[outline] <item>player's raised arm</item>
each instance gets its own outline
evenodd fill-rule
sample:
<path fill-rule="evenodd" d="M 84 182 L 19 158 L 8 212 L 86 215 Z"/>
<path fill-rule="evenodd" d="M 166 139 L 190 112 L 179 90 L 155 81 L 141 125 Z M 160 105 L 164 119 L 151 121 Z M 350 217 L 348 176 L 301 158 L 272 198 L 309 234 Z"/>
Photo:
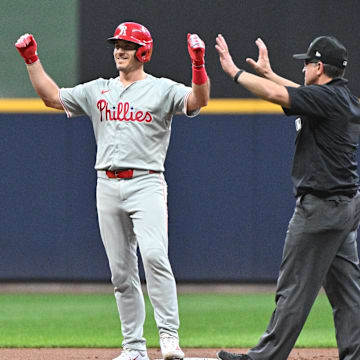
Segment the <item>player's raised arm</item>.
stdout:
<path fill-rule="evenodd" d="M 190 112 L 200 108 L 201 107 L 206 106 L 210 97 L 210 82 L 206 72 L 205 65 L 205 45 L 204 43 L 197 34 L 187 34 L 188 51 L 192 62 L 192 91 L 188 98 L 187 107 L 187 111 Z"/>
<path fill-rule="evenodd" d="M 57 85 L 44 70 L 39 60 L 37 52 L 37 44 L 32 34 L 24 34 L 19 38 L 15 44 L 16 48 L 25 61 L 31 82 L 36 92 L 44 102 L 46 106 L 62 110 L 64 110 L 59 100 L 58 93 L 59 89 Z"/>
<path fill-rule="evenodd" d="M 246 58 L 246 62 L 251 65 L 254 69 L 259 75 L 280 85 L 287 86 L 295 87 L 299 87 L 300 85 L 288 79 L 282 77 L 277 74 L 272 70 L 268 54 L 267 46 L 261 38 L 258 38 L 255 42 L 259 50 L 258 57 L 257 61 L 251 58 Z"/>

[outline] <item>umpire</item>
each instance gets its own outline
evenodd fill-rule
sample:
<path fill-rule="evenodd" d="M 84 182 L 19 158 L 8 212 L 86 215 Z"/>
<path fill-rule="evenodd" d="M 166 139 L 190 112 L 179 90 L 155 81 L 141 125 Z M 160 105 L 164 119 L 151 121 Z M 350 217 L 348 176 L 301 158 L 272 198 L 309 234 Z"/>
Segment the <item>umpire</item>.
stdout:
<path fill-rule="evenodd" d="M 238 83 L 259 97 L 282 106 L 286 115 L 298 115 L 295 124 L 297 133 L 295 154 L 293 160 L 292 177 L 296 199 L 296 207 L 288 227 L 276 292 L 276 307 L 269 324 L 259 343 L 245 354 L 234 354 L 222 350 L 217 354 L 220 360 L 283 360 L 287 359 L 301 331 L 321 286 L 323 286 L 333 309 L 335 327 L 340 360 L 360 360 L 360 273 L 356 239 L 360 216 L 360 196 L 358 192 L 358 180 L 356 156 L 360 129 L 360 105 L 358 100 L 349 90 L 343 77 L 347 63 L 347 50 L 338 40 L 330 36 L 320 36 L 313 41 L 305 54 L 298 54 L 293 57 L 304 60 L 305 86 L 301 86 L 275 74 L 271 68 L 265 44 L 258 38 L 259 61 L 247 60 L 263 78 L 237 68 L 230 55 L 225 39 L 220 34 L 215 41 L 223 70 Z"/>

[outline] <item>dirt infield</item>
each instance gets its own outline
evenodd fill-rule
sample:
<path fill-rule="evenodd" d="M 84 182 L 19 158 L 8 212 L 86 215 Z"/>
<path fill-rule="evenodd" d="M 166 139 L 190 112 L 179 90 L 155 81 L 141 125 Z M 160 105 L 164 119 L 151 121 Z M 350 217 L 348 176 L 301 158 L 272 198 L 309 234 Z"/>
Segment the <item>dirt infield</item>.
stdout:
<path fill-rule="evenodd" d="M 70 348 L 56 348 L 54 349 L 43 348 L 39 349 L 0 349 L 0 359 L 3 360 L 110 360 L 119 355 L 120 351 L 119 349 L 106 349 L 88 348 L 84 349 Z M 290 355 L 289 360 L 339 360 L 337 349 L 294 349 Z M 184 350 L 187 358 L 216 358 L 216 352 L 220 349 L 209 349 L 189 348 Z M 161 354 L 159 349 L 148 349 L 148 355 L 152 360 L 161 358 Z M 233 352 L 240 352 L 244 353 L 248 349 L 227 349 Z"/>

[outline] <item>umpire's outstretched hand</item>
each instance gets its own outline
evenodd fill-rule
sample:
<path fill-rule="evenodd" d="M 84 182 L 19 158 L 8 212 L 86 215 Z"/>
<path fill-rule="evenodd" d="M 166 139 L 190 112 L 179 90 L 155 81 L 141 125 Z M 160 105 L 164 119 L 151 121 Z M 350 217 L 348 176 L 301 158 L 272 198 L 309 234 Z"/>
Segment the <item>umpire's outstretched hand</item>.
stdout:
<path fill-rule="evenodd" d="M 270 60 L 269 60 L 267 47 L 261 38 L 258 38 L 255 42 L 258 48 L 259 52 L 258 56 L 258 60 L 256 61 L 251 58 L 246 58 L 246 62 L 251 65 L 258 74 L 263 77 L 267 78 L 272 73 L 272 69 L 270 64 Z"/>
<path fill-rule="evenodd" d="M 226 42 L 224 37 L 220 34 L 219 34 L 216 39 L 216 43 L 215 47 L 219 55 L 220 62 L 223 69 L 225 73 L 229 75 L 233 79 L 235 75 L 238 71 L 240 69 L 235 65 L 229 52 L 228 46 Z"/>

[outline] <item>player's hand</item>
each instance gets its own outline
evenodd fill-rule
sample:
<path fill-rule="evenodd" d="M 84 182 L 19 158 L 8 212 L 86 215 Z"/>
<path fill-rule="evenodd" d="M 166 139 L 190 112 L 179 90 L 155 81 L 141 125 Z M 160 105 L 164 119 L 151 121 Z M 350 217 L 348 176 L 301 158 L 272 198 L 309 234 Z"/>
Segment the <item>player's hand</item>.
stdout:
<path fill-rule="evenodd" d="M 19 52 L 20 54 L 24 59 L 26 63 L 27 64 L 31 64 L 35 62 L 40 58 L 38 58 L 37 49 L 37 44 L 32 34 L 30 34 L 26 33 L 19 38 L 15 44 L 15 46 Z"/>
<path fill-rule="evenodd" d="M 224 37 L 220 34 L 219 34 L 216 39 L 216 43 L 215 47 L 219 55 L 219 57 L 220 63 L 225 73 L 229 75 L 233 79 L 239 69 L 234 63 L 230 54 L 227 43 L 226 42 Z"/>
<path fill-rule="evenodd" d="M 197 34 L 192 34 L 188 33 L 187 36 L 188 51 L 191 59 L 194 66 L 199 67 L 203 66 L 205 63 L 204 57 L 205 55 L 205 44 Z"/>
<path fill-rule="evenodd" d="M 266 46 L 262 39 L 258 38 L 255 42 L 258 48 L 259 52 L 258 56 L 258 60 L 256 61 L 250 58 L 247 58 L 246 61 L 249 65 L 250 64 L 259 75 L 266 78 L 272 73 L 272 71 L 268 55 L 268 51 Z"/>

